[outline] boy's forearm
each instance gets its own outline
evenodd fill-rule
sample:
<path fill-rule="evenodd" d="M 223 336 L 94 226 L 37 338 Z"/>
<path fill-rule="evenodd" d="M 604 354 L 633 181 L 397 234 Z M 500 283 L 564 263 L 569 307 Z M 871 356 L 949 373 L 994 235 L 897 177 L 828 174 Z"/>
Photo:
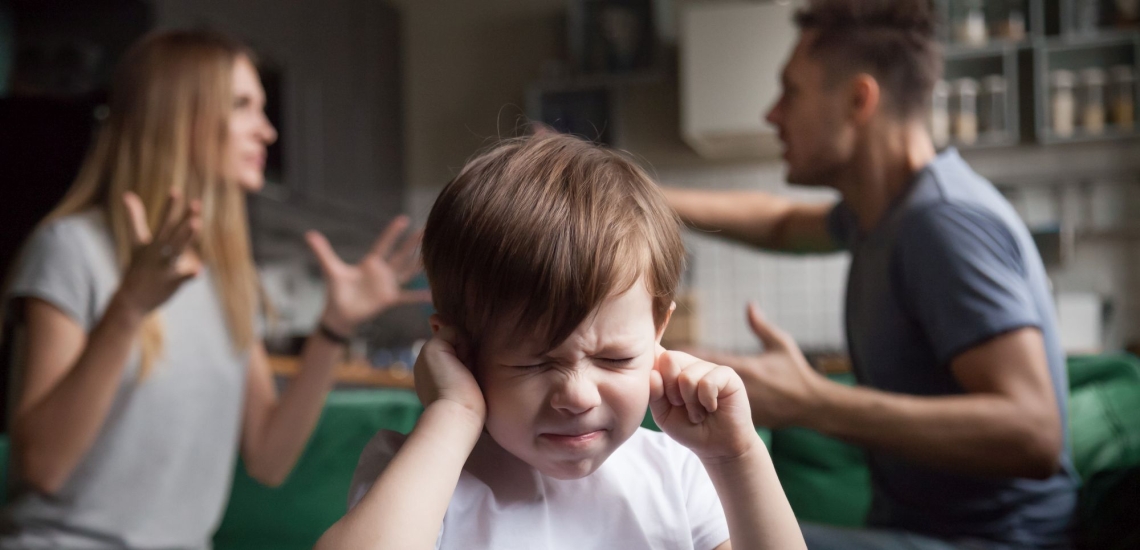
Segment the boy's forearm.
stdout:
<path fill-rule="evenodd" d="M 776 549 L 789 549 L 806 548 L 797 521 L 779 482 L 770 455 L 763 443 L 757 435 L 754 444 L 749 451 L 734 459 L 703 462 L 724 508 L 730 533 L 730 538 L 733 550 Z"/>
<path fill-rule="evenodd" d="M 447 401 L 437 401 L 428 406 L 401 448 L 360 502 L 323 535 L 317 546 L 320 550 L 341 548 L 402 549 L 433 548 L 463 466 L 482 431 L 482 419 L 461 406 Z"/>

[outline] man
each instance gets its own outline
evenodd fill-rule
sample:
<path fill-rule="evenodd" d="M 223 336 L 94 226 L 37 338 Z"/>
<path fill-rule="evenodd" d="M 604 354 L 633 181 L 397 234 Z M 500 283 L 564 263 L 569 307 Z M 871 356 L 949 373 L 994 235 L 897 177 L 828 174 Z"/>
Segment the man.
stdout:
<path fill-rule="evenodd" d="M 846 302 L 846 328 L 849 351 L 860 386 L 846 388 L 813 372 L 794 341 L 751 306 L 747 317 L 766 350 L 757 357 L 708 356 L 710 360 L 735 367 L 746 383 L 756 423 L 771 426 L 800 425 L 866 447 L 875 493 L 866 531 L 803 526 L 810 548 L 963 548 L 1066 547 L 1075 503 L 1076 476 L 1067 451 L 1066 377 L 1045 270 L 1027 229 L 993 185 L 972 171 L 953 149 L 937 155 L 924 123 L 932 88 L 942 72 L 933 11 L 926 0 L 815 0 L 796 16 L 802 35 L 782 75 L 783 95 L 766 118 L 778 128 L 791 184 L 834 187 L 843 197 L 837 205 L 807 205 L 759 193 L 668 190 L 669 201 L 687 223 L 760 248 L 801 252 L 852 251 Z"/>

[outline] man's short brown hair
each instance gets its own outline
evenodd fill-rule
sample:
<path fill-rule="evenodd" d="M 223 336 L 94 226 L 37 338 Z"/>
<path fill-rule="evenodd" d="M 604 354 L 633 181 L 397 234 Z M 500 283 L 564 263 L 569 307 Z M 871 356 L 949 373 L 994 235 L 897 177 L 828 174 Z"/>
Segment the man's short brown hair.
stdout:
<path fill-rule="evenodd" d="M 931 0 L 810 0 L 808 6 L 796 13 L 796 24 L 804 31 L 816 31 L 809 51 L 823 61 L 831 82 L 863 71 L 876 78 L 888 99 L 887 107 L 904 119 L 924 113 L 936 82 L 941 76 L 943 66 L 940 47 L 936 36 L 938 20 Z"/>
<path fill-rule="evenodd" d="M 462 330 L 476 347 L 491 327 L 502 327 L 514 335 L 537 336 L 550 350 L 560 344 L 607 298 L 627 290 L 640 279 L 652 294 L 654 323 L 660 329 L 668 314 L 685 259 L 679 221 L 655 183 L 633 161 L 616 152 L 567 135 L 554 134 L 513 139 L 502 143 L 470 161 L 442 191 L 431 210 L 424 232 L 423 259 L 436 310 L 446 322 Z"/>

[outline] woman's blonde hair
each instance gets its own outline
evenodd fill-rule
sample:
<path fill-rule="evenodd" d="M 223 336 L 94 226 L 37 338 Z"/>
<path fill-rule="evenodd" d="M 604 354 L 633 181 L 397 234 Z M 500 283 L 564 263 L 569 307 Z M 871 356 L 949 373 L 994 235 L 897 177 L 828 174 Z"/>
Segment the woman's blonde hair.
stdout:
<path fill-rule="evenodd" d="M 254 59 L 246 47 L 224 36 L 206 31 L 168 31 L 150 35 L 131 48 L 118 68 L 111 91 L 108 117 L 103 123 L 72 187 L 45 222 L 93 208 L 102 209 L 111 231 L 120 268 L 126 270 L 133 253 L 128 214 L 121 197 L 129 191 L 138 195 L 146 208 L 150 229 L 155 232 L 172 187 L 188 199 L 201 200 L 203 224 L 198 249 L 216 284 L 235 349 L 244 350 L 254 342 L 254 321 L 259 305 L 257 274 L 252 259 L 244 194 L 236 183 L 223 181 L 223 154 L 232 102 L 232 72 L 235 61 L 243 56 Z M 158 313 L 152 313 L 145 321 L 141 331 L 142 362 L 139 376 L 144 378 L 163 351 L 163 327 Z"/>

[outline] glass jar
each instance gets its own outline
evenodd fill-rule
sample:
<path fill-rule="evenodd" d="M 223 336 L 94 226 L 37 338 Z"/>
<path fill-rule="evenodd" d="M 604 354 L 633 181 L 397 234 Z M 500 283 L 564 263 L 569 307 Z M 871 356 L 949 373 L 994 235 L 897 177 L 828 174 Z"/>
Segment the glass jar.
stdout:
<path fill-rule="evenodd" d="M 995 39 L 1019 42 L 1026 39 L 1026 12 L 1024 0 L 999 0 L 987 3 L 993 23 L 991 34 Z"/>
<path fill-rule="evenodd" d="M 1071 71 L 1065 70 L 1053 70 L 1050 75 L 1050 118 L 1052 134 L 1057 137 L 1065 138 L 1072 137 L 1076 123 L 1076 102 L 1074 93 L 1075 77 Z"/>
<path fill-rule="evenodd" d="M 1096 67 L 1089 67 L 1080 72 L 1081 88 L 1080 98 L 1081 102 L 1081 125 L 1084 132 L 1088 135 L 1100 135 L 1104 133 L 1106 120 L 1105 91 L 1106 77 L 1104 69 Z"/>
<path fill-rule="evenodd" d="M 1008 125 L 1007 106 L 1008 88 L 1006 78 L 1001 75 L 989 75 L 982 80 L 982 87 L 979 102 L 978 118 L 980 132 L 992 139 L 1001 139 L 1009 130 Z"/>
<path fill-rule="evenodd" d="M 954 33 L 956 42 L 972 46 L 984 46 L 987 42 L 987 34 L 985 14 L 982 0 L 959 0 L 957 13 L 954 18 Z"/>
<path fill-rule="evenodd" d="M 932 140 L 935 146 L 940 149 L 949 145 L 950 139 L 950 84 L 942 79 L 935 83 L 932 95 L 932 102 L 930 126 Z"/>
<path fill-rule="evenodd" d="M 1122 131 L 1131 131 L 1135 123 L 1135 88 L 1136 74 L 1134 68 L 1128 65 L 1118 65 L 1110 69 L 1111 80 L 1109 91 L 1109 106 L 1111 122 Z"/>
<path fill-rule="evenodd" d="M 976 143 L 978 135 L 977 102 L 978 85 L 976 80 L 969 78 L 962 78 L 955 81 L 955 89 L 956 107 L 953 118 L 953 132 L 956 140 L 963 145 L 971 145 Z"/>

